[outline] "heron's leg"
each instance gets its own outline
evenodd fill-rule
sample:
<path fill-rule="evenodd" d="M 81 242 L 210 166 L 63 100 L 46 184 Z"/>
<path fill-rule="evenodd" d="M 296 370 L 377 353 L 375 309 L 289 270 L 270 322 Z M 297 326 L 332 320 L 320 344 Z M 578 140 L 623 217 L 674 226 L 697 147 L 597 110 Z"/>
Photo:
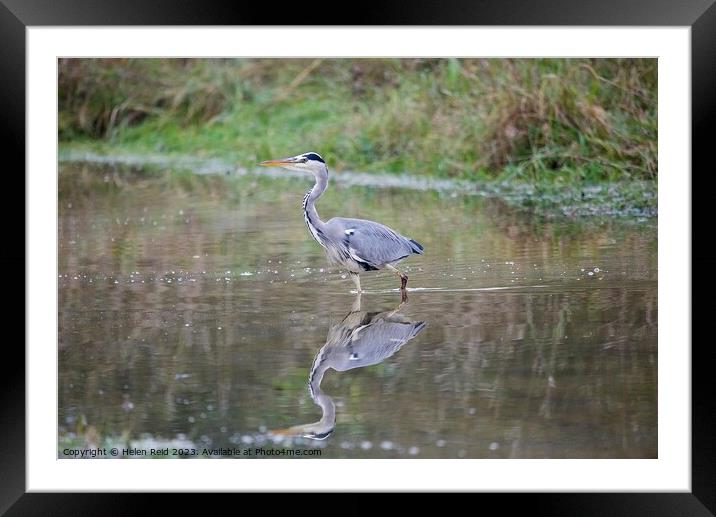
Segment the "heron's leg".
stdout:
<path fill-rule="evenodd" d="M 359 274 L 353 272 L 349 272 L 350 275 L 355 285 L 356 289 L 359 294 L 363 292 L 361 288 Z"/>
<path fill-rule="evenodd" d="M 352 313 L 356 312 L 360 312 L 361 308 L 361 293 L 359 290 L 358 292 L 352 306 L 351 311 Z"/>
<path fill-rule="evenodd" d="M 386 268 L 392 271 L 401 278 L 401 290 L 405 291 L 407 284 L 408 280 L 408 276 L 403 273 L 393 266 L 389 264 L 386 264 Z"/>

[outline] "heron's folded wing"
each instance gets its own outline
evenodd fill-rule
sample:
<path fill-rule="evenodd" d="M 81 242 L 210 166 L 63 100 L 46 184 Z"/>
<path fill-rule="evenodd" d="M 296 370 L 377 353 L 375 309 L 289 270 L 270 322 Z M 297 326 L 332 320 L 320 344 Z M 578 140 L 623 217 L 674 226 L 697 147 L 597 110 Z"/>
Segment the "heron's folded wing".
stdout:
<path fill-rule="evenodd" d="M 346 224 L 344 241 L 348 247 L 351 254 L 363 261 L 375 266 L 379 266 L 400 260 L 412 254 L 413 250 L 409 240 L 386 226 L 370 221 L 353 219 L 355 220 L 344 220 Z"/>

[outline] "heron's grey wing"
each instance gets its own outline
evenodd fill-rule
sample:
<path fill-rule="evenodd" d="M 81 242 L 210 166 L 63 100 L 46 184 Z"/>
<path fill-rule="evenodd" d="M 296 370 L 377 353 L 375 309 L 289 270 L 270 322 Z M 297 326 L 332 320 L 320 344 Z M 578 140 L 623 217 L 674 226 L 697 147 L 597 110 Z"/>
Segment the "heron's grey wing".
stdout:
<path fill-rule="evenodd" d="M 350 343 L 355 330 L 369 325 L 373 317 L 382 313 L 370 313 L 363 311 L 356 311 L 347 314 L 342 321 L 330 328 L 324 345 L 319 351 L 314 358 L 309 377 L 309 385 L 313 387 L 314 381 L 314 377 L 318 376 L 319 383 L 324 371 L 328 368 L 332 368 L 341 371 L 340 366 L 348 361 Z"/>
<path fill-rule="evenodd" d="M 327 223 L 332 234 L 337 238 L 341 238 L 347 247 L 349 254 L 360 262 L 364 262 L 377 268 L 401 260 L 414 253 L 422 253 L 422 247 L 418 243 L 399 234 L 385 225 L 371 221 L 359 219 L 334 218 Z"/>

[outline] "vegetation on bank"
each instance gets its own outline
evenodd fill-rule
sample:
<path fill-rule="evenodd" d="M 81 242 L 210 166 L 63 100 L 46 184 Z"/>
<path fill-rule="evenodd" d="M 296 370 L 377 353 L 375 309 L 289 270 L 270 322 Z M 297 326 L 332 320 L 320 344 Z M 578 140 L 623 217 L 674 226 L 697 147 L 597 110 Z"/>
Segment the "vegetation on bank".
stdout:
<path fill-rule="evenodd" d="M 656 59 L 106 59 L 60 59 L 59 64 L 59 135 L 61 149 L 85 149 L 103 153 L 170 154 L 224 159 L 243 167 L 252 167 L 260 160 L 313 150 L 321 153 L 333 169 L 388 172 L 552 186 L 644 181 L 657 186 L 657 63 Z"/>

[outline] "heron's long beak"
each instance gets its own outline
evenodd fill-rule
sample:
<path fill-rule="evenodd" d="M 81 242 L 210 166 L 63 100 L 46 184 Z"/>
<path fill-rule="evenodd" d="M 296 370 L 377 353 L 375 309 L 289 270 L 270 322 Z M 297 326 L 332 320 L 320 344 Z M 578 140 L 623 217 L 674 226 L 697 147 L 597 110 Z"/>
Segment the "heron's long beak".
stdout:
<path fill-rule="evenodd" d="M 294 157 L 290 157 L 292 158 L 287 158 L 275 160 L 271 160 L 265 161 L 259 163 L 260 166 L 270 167 L 277 166 L 279 167 L 296 163 L 297 159 Z"/>

